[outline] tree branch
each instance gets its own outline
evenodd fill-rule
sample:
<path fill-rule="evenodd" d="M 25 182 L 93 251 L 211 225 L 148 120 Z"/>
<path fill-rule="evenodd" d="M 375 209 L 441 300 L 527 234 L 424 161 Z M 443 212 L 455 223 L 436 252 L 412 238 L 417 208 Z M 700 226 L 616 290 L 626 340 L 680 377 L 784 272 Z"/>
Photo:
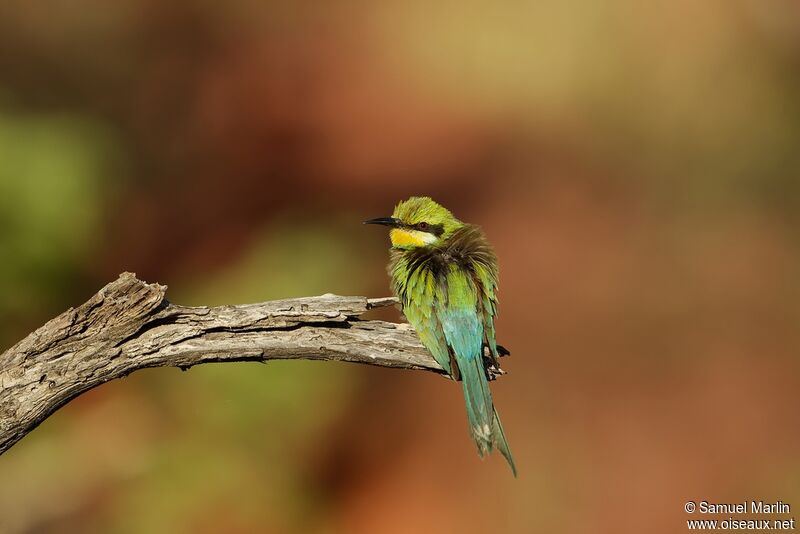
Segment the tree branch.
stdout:
<path fill-rule="evenodd" d="M 185 307 L 170 303 L 165 297 L 166 286 L 144 283 L 130 273 L 124 273 L 81 306 L 61 314 L 0 355 L 0 455 L 8 449 L 64 404 L 93 387 L 143 368 L 172 366 L 185 369 L 201 363 L 235 361 L 265 361 L 275 359 L 337 360 L 409 369 L 421 369 L 442 373 L 442 369 L 423 346 L 410 325 L 357 319 L 368 309 L 396 304 L 393 298 L 372 299 L 331 295 L 275 301 L 256 304 L 214 307 Z"/>

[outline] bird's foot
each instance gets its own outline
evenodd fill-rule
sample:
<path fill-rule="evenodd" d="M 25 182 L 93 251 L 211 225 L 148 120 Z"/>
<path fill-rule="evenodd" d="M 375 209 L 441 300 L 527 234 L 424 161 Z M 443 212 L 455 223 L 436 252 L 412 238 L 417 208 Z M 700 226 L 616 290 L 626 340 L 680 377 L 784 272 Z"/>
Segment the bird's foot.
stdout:
<path fill-rule="evenodd" d="M 502 345 L 496 345 L 497 353 L 499 357 L 503 357 L 511 355 L 511 352 Z M 484 357 L 489 358 L 493 357 L 490 349 L 488 344 L 483 344 L 483 351 Z"/>
<path fill-rule="evenodd" d="M 488 344 L 483 344 L 483 358 L 488 380 L 493 381 L 499 376 L 506 374 L 507 373 L 500 368 L 498 359 L 494 357 Z M 510 355 L 510 351 L 501 345 L 496 345 L 498 357 L 502 357 Z"/>
<path fill-rule="evenodd" d="M 507 373 L 503 370 L 497 366 L 492 363 L 486 367 L 488 381 L 492 381 Z"/>

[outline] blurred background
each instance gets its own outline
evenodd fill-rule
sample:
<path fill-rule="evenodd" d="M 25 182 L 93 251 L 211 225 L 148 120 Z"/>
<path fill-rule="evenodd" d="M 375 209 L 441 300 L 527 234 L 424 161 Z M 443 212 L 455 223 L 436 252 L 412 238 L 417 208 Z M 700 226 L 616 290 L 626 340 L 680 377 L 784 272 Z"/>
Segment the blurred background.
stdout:
<path fill-rule="evenodd" d="M 800 511 L 800 225 L 800 4 L 792 0 L 458 2 L 305 2 L 90 0 L 32 2 L 5 0 L 0 6 L 0 343 L 4 350 L 55 315 L 82 302 L 125 269 L 169 287 L 169 300 L 186 305 L 232 304 L 328 293 L 387 296 L 387 232 L 360 224 L 363 219 L 389 215 L 398 199 L 430 194 L 464 220 L 482 225 L 501 261 L 499 341 L 513 351 L 493 389 L 521 475 L 514 481 L 499 454 L 481 462 L 468 436 L 460 387 L 435 375 L 339 363 L 298 362 L 246 363 L 142 371 L 87 393 L 61 410 L 0 458 L 0 531 L 11 533 L 86 532 L 353 532 L 684 532 L 684 501 L 784 500 Z M 398 320 L 393 309 L 379 317 Z"/>

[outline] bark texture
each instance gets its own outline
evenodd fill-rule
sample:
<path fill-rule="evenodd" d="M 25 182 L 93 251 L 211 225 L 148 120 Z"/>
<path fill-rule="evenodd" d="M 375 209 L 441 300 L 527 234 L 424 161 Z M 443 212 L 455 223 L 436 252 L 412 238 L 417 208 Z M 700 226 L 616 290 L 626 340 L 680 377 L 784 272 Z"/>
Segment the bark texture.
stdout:
<path fill-rule="evenodd" d="M 64 404 L 89 389 L 142 368 L 171 366 L 186 369 L 200 363 L 284 359 L 337 360 L 409 369 L 422 369 L 442 373 L 442 369 L 423 346 L 410 325 L 358 319 L 368 309 L 394 305 L 394 298 L 373 299 L 331 295 L 221 307 L 188 307 L 172 304 L 165 297 L 166 286 L 144 283 L 131 273 L 124 273 L 82 305 L 61 314 L 0 355 L 0 455 L 8 449 Z"/>

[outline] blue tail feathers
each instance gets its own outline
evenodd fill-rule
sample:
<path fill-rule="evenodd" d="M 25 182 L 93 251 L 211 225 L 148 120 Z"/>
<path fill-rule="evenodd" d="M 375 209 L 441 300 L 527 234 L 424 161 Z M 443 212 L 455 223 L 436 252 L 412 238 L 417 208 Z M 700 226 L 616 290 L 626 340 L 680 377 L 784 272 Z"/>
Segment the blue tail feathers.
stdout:
<path fill-rule="evenodd" d="M 466 362 L 459 366 L 463 387 L 469 424 L 470 433 L 477 446 L 480 455 L 483 456 L 492 451 L 495 446 L 506 459 L 515 477 L 517 473 L 514 461 L 505 436 L 498 414 L 493 405 L 491 394 L 482 359 L 478 357 Z"/>

